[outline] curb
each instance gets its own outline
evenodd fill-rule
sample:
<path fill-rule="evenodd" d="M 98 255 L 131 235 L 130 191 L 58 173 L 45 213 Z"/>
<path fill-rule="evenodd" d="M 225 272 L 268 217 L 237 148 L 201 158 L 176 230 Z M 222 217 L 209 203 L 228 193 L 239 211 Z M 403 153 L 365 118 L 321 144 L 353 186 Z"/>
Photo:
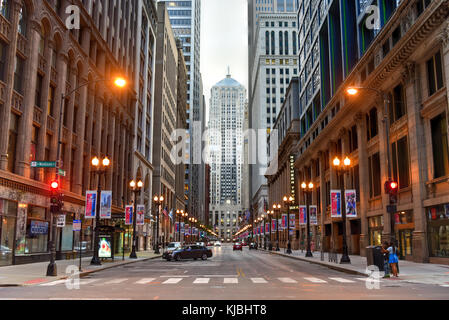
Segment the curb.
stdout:
<path fill-rule="evenodd" d="M 163 256 L 161 255 L 160 255 L 152 257 L 139 259 L 140 260 L 132 260 L 121 263 L 108 266 L 101 268 L 88 271 L 81 272 L 79 275 L 80 278 L 84 277 L 92 273 L 94 273 L 100 271 L 129 264 L 139 262 L 160 258 Z M 31 286 L 35 284 L 14 283 L 16 284 L 0 284 L 0 287 L 22 287 Z M 68 278 L 68 276 L 63 276 L 52 279 L 52 281 L 63 280 Z M 45 282 L 41 282 L 43 283 L 47 283 L 47 281 Z"/>
<path fill-rule="evenodd" d="M 353 270 L 338 266 L 339 265 L 331 265 L 324 263 L 320 261 L 313 261 L 300 257 L 289 255 L 283 253 L 273 252 L 268 250 L 260 249 L 262 251 L 281 256 L 310 263 L 315 264 L 316 264 L 332 269 L 350 274 L 359 275 L 367 277 L 368 275 L 365 273 L 359 271 Z"/>

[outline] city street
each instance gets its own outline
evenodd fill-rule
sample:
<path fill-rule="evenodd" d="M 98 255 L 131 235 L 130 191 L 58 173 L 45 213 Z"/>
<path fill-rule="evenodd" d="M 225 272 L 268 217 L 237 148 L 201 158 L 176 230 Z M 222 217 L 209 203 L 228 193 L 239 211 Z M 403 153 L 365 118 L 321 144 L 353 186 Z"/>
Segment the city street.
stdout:
<path fill-rule="evenodd" d="M 212 247 L 213 257 L 205 261 L 200 260 L 168 261 L 161 259 L 142 261 L 93 273 L 80 279 L 80 289 L 67 289 L 66 280 L 61 280 L 29 286 L 0 288 L 0 299 L 105 299 L 186 300 L 270 300 L 337 299 L 399 299 L 449 299 L 449 288 L 443 284 L 414 284 L 400 279 L 380 279 L 379 283 L 373 282 L 367 287 L 367 278 L 360 276 L 344 273 L 321 266 L 291 259 L 258 250 L 250 250 L 245 246 L 242 251 L 233 251 L 230 245 L 224 243 L 223 247 Z M 375 288 L 378 283 L 379 290 Z"/>

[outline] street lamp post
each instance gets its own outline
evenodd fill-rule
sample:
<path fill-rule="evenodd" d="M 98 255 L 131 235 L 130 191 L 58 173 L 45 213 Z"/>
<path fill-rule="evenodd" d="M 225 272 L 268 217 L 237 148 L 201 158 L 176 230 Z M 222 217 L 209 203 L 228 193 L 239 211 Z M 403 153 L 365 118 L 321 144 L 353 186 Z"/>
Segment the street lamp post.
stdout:
<path fill-rule="evenodd" d="M 290 204 L 291 206 L 294 202 L 294 198 L 292 196 L 286 197 L 288 196 L 284 196 L 283 199 L 284 203 L 287 207 L 287 234 L 288 238 L 287 249 L 286 253 L 289 254 L 293 253 L 292 252 L 291 248 L 290 235 L 290 224 L 289 226 L 290 218 Z"/>
<path fill-rule="evenodd" d="M 264 249 L 265 251 L 267 247 L 266 246 L 267 237 L 266 232 L 266 221 L 265 217 L 267 217 L 263 214 L 262 216 L 263 220 L 263 226 L 264 242 Z"/>
<path fill-rule="evenodd" d="M 348 250 L 346 238 L 346 208 L 345 204 L 344 185 L 344 174 L 348 172 L 350 167 L 351 161 L 348 157 L 344 158 L 343 165 L 337 156 L 333 161 L 334 167 L 337 171 L 343 178 L 341 185 L 341 196 L 340 194 L 341 200 L 341 206 L 343 222 L 343 253 L 339 264 L 351 263 L 348 253 Z"/>
<path fill-rule="evenodd" d="M 156 232 L 156 247 L 154 253 L 156 254 L 160 254 L 159 247 L 159 216 L 160 212 L 159 208 L 162 204 L 164 200 L 164 198 L 161 194 L 161 196 L 155 195 L 153 199 L 157 207 L 157 213 Z"/>
<path fill-rule="evenodd" d="M 311 251 L 310 228 L 310 213 L 308 199 L 312 191 L 314 186 L 312 182 L 309 182 L 307 185 L 304 181 L 301 185 L 301 187 L 305 195 L 305 199 L 307 216 L 307 242 L 306 257 L 313 257 L 313 255 Z"/>
<path fill-rule="evenodd" d="M 281 205 L 279 204 L 273 204 L 273 208 L 275 209 L 277 213 L 276 214 L 276 250 L 274 251 L 280 251 L 279 242 L 279 230 L 278 226 L 279 222 L 279 216 Z"/>
<path fill-rule="evenodd" d="M 105 174 L 110 164 L 110 160 L 106 157 L 102 160 L 103 169 L 100 169 L 100 160 L 96 157 L 94 157 L 91 162 L 94 167 L 97 168 L 94 172 L 98 177 L 97 192 L 96 206 L 95 225 L 94 249 L 94 253 L 91 261 L 91 265 L 101 265 L 101 262 L 98 256 L 99 246 L 100 212 L 101 187 L 101 175 Z"/>
<path fill-rule="evenodd" d="M 137 258 L 136 251 L 136 229 L 137 211 L 136 206 L 137 208 L 137 195 L 141 190 L 143 186 L 143 182 L 140 180 L 136 183 L 133 179 L 130 183 L 130 185 L 131 189 L 134 194 L 134 204 L 133 213 L 134 211 L 133 218 L 133 237 L 132 250 L 130 254 L 130 258 L 136 259 Z"/>

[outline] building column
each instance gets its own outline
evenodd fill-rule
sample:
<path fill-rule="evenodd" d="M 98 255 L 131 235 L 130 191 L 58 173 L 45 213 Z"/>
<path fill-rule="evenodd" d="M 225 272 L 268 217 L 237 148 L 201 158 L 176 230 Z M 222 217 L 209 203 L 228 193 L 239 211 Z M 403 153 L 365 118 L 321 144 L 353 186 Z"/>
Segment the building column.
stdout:
<path fill-rule="evenodd" d="M 2 125 L 2 130 L 3 134 L 0 135 L 0 170 L 6 170 L 8 162 L 8 147 L 9 137 L 10 119 L 14 81 L 15 64 L 16 58 L 18 34 L 19 14 L 22 7 L 22 1 L 15 0 L 13 4 L 11 19 L 11 27 L 10 31 L 11 37 L 11 41 L 8 48 L 5 69 L 5 79 L 4 102 L 3 108 L 0 109 L 0 122 Z M 30 39 L 28 45 L 31 45 Z"/>
<path fill-rule="evenodd" d="M 31 137 L 33 125 L 33 116 L 35 104 L 36 82 L 39 58 L 39 47 L 41 26 L 39 22 L 32 20 L 30 28 L 30 40 L 28 54 L 28 59 L 25 65 L 26 74 L 25 77 L 26 89 L 24 95 L 24 111 L 21 118 L 19 126 L 19 132 L 17 142 L 18 151 L 16 163 L 17 173 L 27 178 L 30 178 L 30 161 Z"/>
<path fill-rule="evenodd" d="M 354 118 L 356 124 L 357 130 L 358 152 L 359 174 L 360 198 L 360 208 L 359 212 L 361 221 L 360 248 L 360 256 L 366 256 L 366 248 L 369 244 L 368 223 L 367 212 L 369 208 L 368 199 L 369 201 L 369 182 L 368 159 L 367 147 L 366 146 L 367 136 L 365 115 L 362 113 L 357 113 Z"/>
<path fill-rule="evenodd" d="M 414 63 L 410 63 L 404 66 L 403 78 L 405 86 L 405 92 L 407 112 L 408 133 L 410 170 L 410 184 L 412 188 L 413 210 L 414 229 L 412 237 L 412 244 L 413 260 L 416 262 L 428 262 L 427 229 L 426 212 L 422 202 L 427 198 L 426 182 L 428 180 L 428 168 L 429 164 L 427 159 L 424 120 L 421 116 L 420 112 L 421 108 L 420 93 L 421 89 L 419 75 L 417 71 L 417 67 Z"/>

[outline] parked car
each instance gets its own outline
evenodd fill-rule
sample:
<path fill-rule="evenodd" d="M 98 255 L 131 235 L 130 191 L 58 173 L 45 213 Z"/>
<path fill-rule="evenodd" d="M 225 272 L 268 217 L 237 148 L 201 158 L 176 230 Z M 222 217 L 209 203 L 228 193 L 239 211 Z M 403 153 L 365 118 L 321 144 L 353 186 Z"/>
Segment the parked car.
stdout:
<path fill-rule="evenodd" d="M 207 246 L 214 246 L 214 243 L 211 241 L 210 240 L 207 244 Z"/>
<path fill-rule="evenodd" d="M 238 243 L 234 243 L 233 247 L 233 251 L 238 250 L 242 251 L 242 244 L 237 242 Z"/>
<path fill-rule="evenodd" d="M 257 251 L 257 247 L 258 247 L 256 242 L 252 242 L 251 244 L 250 242 L 249 249 L 256 249 Z"/>
<path fill-rule="evenodd" d="M 215 246 L 221 246 L 221 242 L 220 241 L 216 241 L 214 245 Z"/>
<path fill-rule="evenodd" d="M 5 256 L 11 254 L 12 252 L 12 250 L 8 247 L 1 245 L 0 246 L 0 251 L 1 255 Z"/>
<path fill-rule="evenodd" d="M 244 240 L 241 244 L 243 245 L 241 246 L 247 246 L 247 244 Z"/>
<path fill-rule="evenodd" d="M 179 261 L 183 259 L 192 259 L 196 260 L 200 258 L 203 260 L 205 260 L 210 257 L 212 257 L 212 251 L 209 249 L 203 246 L 193 245 L 189 245 L 181 248 L 178 248 L 173 251 L 169 254 L 168 255 L 167 260 L 174 260 Z"/>
<path fill-rule="evenodd" d="M 87 241 L 82 241 L 81 244 L 81 250 L 83 251 L 87 251 Z M 80 249 L 79 243 L 75 245 L 74 248 L 75 251 L 79 251 Z"/>
<path fill-rule="evenodd" d="M 163 252 L 162 258 L 169 260 L 170 254 L 177 249 L 181 248 L 181 243 L 179 242 L 172 242 L 168 244 L 167 249 L 164 253 Z"/>
<path fill-rule="evenodd" d="M 201 246 L 206 246 L 204 242 L 197 242 L 196 245 Z"/>

